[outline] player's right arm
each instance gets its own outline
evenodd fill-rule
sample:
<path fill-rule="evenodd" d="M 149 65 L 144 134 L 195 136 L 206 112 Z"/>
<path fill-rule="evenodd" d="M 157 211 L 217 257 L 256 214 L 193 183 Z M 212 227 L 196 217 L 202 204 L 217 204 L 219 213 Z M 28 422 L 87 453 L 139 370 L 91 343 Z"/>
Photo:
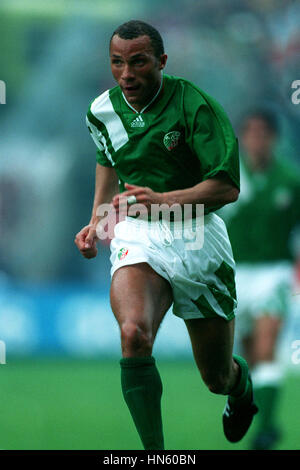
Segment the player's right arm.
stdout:
<path fill-rule="evenodd" d="M 102 204 L 111 202 L 113 197 L 118 191 L 118 178 L 115 170 L 111 167 L 102 166 L 98 162 L 96 166 L 95 185 L 95 190 L 93 206 L 91 217 L 89 224 L 82 228 L 77 234 L 74 241 L 80 252 L 86 259 L 94 258 L 97 254 L 98 251 L 97 246 L 98 239 L 96 231 L 97 224 L 101 221 L 101 217 L 97 215 L 97 208 Z"/>

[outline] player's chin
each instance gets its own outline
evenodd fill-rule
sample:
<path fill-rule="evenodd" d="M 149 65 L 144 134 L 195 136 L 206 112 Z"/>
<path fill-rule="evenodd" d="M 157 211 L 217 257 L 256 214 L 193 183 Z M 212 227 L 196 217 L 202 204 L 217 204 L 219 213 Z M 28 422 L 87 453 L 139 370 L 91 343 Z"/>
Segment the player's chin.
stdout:
<path fill-rule="evenodd" d="M 131 90 L 133 91 L 126 90 L 125 89 L 124 94 L 128 102 L 133 105 L 140 102 L 143 95 L 141 88 L 140 87 L 136 90 Z"/>

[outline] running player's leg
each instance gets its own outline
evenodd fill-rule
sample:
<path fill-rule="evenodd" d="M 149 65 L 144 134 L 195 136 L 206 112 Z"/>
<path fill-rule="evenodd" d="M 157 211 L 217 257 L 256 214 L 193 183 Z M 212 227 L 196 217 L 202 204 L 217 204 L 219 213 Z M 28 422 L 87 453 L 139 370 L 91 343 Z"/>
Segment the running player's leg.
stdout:
<path fill-rule="evenodd" d="M 160 276 L 146 263 L 140 263 L 119 268 L 113 275 L 111 287 L 111 306 L 120 328 L 122 352 L 123 357 L 120 362 L 121 366 L 121 380 L 123 394 L 145 449 L 163 449 L 164 445 L 161 412 L 162 383 L 152 355 L 152 349 L 156 334 L 164 316 L 172 304 L 172 291 L 168 282 Z"/>
<path fill-rule="evenodd" d="M 210 390 L 214 393 L 227 395 L 237 382 L 239 374 L 239 366 L 233 359 L 232 355 L 234 334 L 234 320 L 228 322 L 221 318 L 214 318 L 202 319 L 185 320 L 188 331 L 191 341 L 194 357 L 198 368 L 204 382 Z"/>
<path fill-rule="evenodd" d="M 235 442 L 239 441 L 247 431 L 252 421 L 253 415 L 258 411 L 253 402 L 252 382 L 248 370 L 248 366 L 246 361 L 242 357 L 232 354 L 234 337 L 234 320 L 227 321 L 222 318 L 210 318 L 204 319 L 185 320 L 191 341 L 195 360 L 204 382 L 213 393 L 219 394 L 228 395 L 227 407 L 223 415 L 224 432 L 228 440 Z"/>
<path fill-rule="evenodd" d="M 280 437 L 279 427 L 276 421 L 277 408 L 282 382 L 282 373 L 281 368 L 275 356 L 278 338 L 282 324 L 282 320 L 279 316 L 269 315 L 264 315 L 256 318 L 252 334 L 251 348 L 252 368 L 252 376 L 254 385 L 255 395 L 260 411 L 257 430 L 253 443 L 253 449 L 271 449 Z"/>

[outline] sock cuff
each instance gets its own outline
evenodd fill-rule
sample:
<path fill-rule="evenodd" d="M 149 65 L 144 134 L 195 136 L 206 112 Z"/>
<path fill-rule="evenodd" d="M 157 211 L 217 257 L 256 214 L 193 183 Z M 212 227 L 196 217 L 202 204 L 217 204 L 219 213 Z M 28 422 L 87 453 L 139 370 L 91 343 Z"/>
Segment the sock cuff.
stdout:
<path fill-rule="evenodd" d="M 259 387 L 267 387 L 278 386 L 278 384 L 281 384 L 283 376 L 283 371 L 281 365 L 276 362 L 270 362 L 262 362 L 256 365 L 253 369 L 251 374 L 254 386 L 258 388 Z"/>
<path fill-rule="evenodd" d="M 248 367 L 247 361 L 242 357 L 235 354 L 233 356 L 234 361 L 239 365 L 240 369 L 240 375 L 239 380 L 238 382 L 230 393 L 231 396 L 236 397 L 242 396 L 246 391 L 247 390 L 248 372 L 249 368 Z"/>
<path fill-rule="evenodd" d="M 120 361 L 121 368 L 130 368 L 147 366 L 151 366 L 155 364 L 155 360 L 153 356 L 147 356 L 145 357 L 134 357 L 122 358 Z"/>

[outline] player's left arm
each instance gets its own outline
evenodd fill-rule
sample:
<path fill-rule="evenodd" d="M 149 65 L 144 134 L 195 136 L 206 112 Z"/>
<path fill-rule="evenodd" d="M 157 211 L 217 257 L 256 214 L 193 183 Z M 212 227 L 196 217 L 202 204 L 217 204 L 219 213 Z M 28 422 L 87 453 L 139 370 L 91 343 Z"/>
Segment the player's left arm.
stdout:
<path fill-rule="evenodd" d="M 183 206 L 185 204 L 204 204 L 207 208 L 222 206 L 236 201 L 239 196 L 239 190 L 236 186 L 225 172 L 220 172 L 215 176 L 199 183 L 193 187 L 182 190 L 172 191 L 173 192 L 163 193 L 163 197 L 168 205 L 178 203 Z"/>
<path fill-rule="evenodd" d="M 171 207 L 174 203 L 183 206 L 186 204 L 203 204 L 208 208 L 221 206 L 237 201 L 239 194 L 239 190 L 229 177 L 225 172 L 220 172 L 214 177 L 201 182 L 194 186 L 189 188 L 162 193 L 154 192 L 151 188 L 138 186 L 125 183 L 126 191 L 119 195 L 116 195 L 112 202 L 117 210 L 120 197 L 128 197 L 132 195 L 136 196 L 136 203 L 142 204 L 146 206 L 149 211 L 152 204 L 166 204 Z"/>

